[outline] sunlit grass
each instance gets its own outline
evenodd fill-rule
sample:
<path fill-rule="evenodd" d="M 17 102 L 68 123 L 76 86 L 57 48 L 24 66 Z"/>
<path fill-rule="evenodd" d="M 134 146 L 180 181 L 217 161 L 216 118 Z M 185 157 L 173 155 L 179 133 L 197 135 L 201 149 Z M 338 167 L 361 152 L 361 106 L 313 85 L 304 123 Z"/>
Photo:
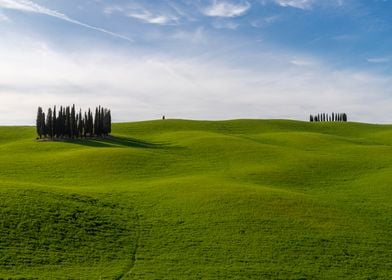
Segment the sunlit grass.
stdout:
<path fill-rule="evenodd" d="M 217 122 L 167 120 L 146 122 L 115 124 L 113 128 L 114 139 L 43 142 L 35 141 L 34 127 L 0 127 L 0 278 L 113 279 L 245 278 L 264 279 L 387 279 L 391 277 L 392 239 L 392 127 L 353 123 L 310 123 L 280 120 L 244 120 Z"/>

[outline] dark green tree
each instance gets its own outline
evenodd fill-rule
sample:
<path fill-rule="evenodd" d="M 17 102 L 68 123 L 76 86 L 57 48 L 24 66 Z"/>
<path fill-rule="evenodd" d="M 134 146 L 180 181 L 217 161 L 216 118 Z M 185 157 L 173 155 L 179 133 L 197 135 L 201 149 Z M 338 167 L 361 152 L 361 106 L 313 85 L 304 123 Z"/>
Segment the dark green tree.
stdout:
<path fill-rule="evenodd" d="M 43 135 L 44 137 L 45 132 L 45 119 L 43 111 L 41 107 L 38 107 L 37 117 L 36 122 L 36 130 L 38 135 L 41 140 Z"/>
<path fill-rule="evenodd" d="M 46 126 L 47 134 L 52 140 L 53 138 L 53 120 L 52 109 L 50 108 L 49 107 L 47 116 L 46 121 Z"/>
<path fill-rule="evenodd" d="M 77 131 L 76 122 L 76 118 L 75 105 L 73 105 L 71 109 L 70 124 L 70 136 L 71 138 L 75 138 L 76 133 Z"/>

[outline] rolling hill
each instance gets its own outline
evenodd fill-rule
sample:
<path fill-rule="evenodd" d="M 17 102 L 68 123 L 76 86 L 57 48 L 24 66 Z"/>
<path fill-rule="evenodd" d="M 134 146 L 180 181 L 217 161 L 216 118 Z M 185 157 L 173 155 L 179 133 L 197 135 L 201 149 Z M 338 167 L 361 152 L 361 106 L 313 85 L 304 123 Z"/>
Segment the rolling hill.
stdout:
<path fill-rule="evenodd" d="M 36 141 L 34 127 L 0 127 L 0 279 L 282 279 L 392 279 L 392 126 L 355 123 L 311 123 L 282 120 L 260 120 L 206 121 L 167 120 L 113 124 L 113 138 L 104 140 Z"/>

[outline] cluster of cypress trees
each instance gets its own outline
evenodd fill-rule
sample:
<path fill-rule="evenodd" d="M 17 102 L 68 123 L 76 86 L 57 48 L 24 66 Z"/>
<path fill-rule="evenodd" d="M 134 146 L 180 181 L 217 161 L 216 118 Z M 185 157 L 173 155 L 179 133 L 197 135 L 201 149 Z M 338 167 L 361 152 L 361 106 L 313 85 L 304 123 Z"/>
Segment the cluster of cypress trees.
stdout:
<path fill-rule="evenodd" d="M 111 132 L 111 111 L 100 106 L 95 109 L 95 114 L 93 117 L 93 113 L 89 108 L 87 112 L 82 113 L 81 109 L 77 113 L 75 109 L 75 105 L 65 107 L 61 106 L 57 113 L 56 106 L 53 108 L 49 108 L 46 115 L 41 107 L 38 108 L 36 123 L 36 127 L 39 138 L 62 139 L 67 138 L 71 139 L 93 137 L 103 137 L 109 135 Z"/>
<path fill-rule="evenodd" d="M 310 122 L 347 122 L 348 118 L 346 113 L 332 113 L 331 115 L 324 113 L 319 113 L 319 114 L 312 116 L 314 115 L 310 115 Z"/>

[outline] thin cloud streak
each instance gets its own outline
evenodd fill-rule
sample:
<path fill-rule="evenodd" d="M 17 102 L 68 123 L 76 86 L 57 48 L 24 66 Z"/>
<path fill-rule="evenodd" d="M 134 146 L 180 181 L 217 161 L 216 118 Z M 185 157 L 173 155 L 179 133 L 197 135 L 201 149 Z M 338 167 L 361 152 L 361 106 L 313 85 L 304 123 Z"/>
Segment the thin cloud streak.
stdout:
<path fill-rule="evenodd" d="M 246 1 L 238 3 L 232 3 L 227 1 L 219 0 L 214 0 L 214 2 L 203 10 L 204 15 L 214 17 L 236 17 L 244 15 L 251 7 L 250 3 Z"/>
<path fill-rule="evenodd" d="M 178 20 L 177 18 L 172 18 L 162 15 L 153 15 L 150 13 L 146 11 L 139 13 L 128 13 L 127 16 L 130 17 L 135 18 L 142 21 L 146 22 L 146 23 L 163 25 L 176 24 L 177 24 Z"/>
<path fill-rule="evenodd" d="M 0 12 L 0 22 L 7 22 L 11 20 L 5 15 Z"/>
<path fill-rule="evenodd" d="M 291 7 L 306 10 L 306 9 L 310 9 L 314 3 L 314 0 L 275 0 L 277 4 L 283 7 Z"/>
<path fill-rule="evenodd" d="M 164 25 L 178 25 L 181 16 L 174 15 L 171 13 L 166 13 L 162 11 L 157 12 L 153 12 L 145 8 L 138 4 L 131 5 L 121 6 L 120 5 L 108 6 L 104 9 L 104 13 L 108 15 L 115 13 L 119 13 L 127 17 L 136 19 L 142 22 L 151 24 Z M 175 9 L 175 12 L 178 13 L 179 9 Z"/>
<path fill-rule="evenodd" d="M 366 60 L 370 63 L 387 63 L 392 61 L 392 57 L 372 57 L 374 58 L 369 58 Z"/>
<path fill-rule="evenodd" d="M 93 30 L 130 42 L 134 42 L 131 38 L 99 27 L 93 26 L 83 22 L 71 18 L 64 14 L 54 10 L 52 10 L 28 0 L 0 0 L 0 8 L 15 10 L 23 12 L 35 13 L 44 15 L 52 17 L 74 24 Z"/>

